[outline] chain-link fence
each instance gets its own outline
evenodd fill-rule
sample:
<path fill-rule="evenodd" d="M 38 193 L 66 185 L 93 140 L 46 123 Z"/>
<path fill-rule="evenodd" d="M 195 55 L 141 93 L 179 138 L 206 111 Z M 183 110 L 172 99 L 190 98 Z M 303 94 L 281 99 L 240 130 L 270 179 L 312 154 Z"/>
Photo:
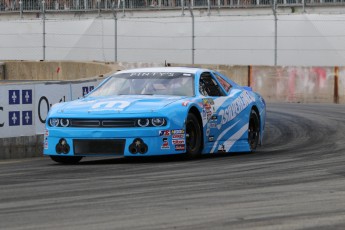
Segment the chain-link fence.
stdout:
<path fill-rule="evenodd" d="M 191 5 L 192 8 L 229 8 L 268 7 L 275 3 L 281 6 L 309 6 L 326 5 L 324 6 L 333 5 L 345 5 L 345 0 L 42 0 L 0 0 L 0 12 L 13 11 L 23 12 L 38 11 L 42 11 L 43 9 L 46 11 L 84 11 L 107 10 L 114 8 L 130 10 L 131 9 L 151 9 L 155 8 L 160 9 L 167 9 L 180 8 L 183 6 L 187 6 Z"/>
<path fill-rule="evenodd" d="M 179 13 L 164 17 L 160 14 L 152 15 L 151 11 L 139 17 L 125 16 L 121 13 L 99 17 L 95 13 L 93 18 L 68 18 L 62 17 L 53 19 L 43 17 L 31 19 L 0 20 L 0 60 L 88 60 L 149 63 L 162 63 L 166 61 L 171 63 L 202 64 L 259 65 L 282 65 L 329 66 L 342 65 L 345 58 L 344 34 L 345 14 L 307 14 L 273 15 L 273 13 L 265 15 L 213 15 L 195 16 L 194 21 L 191 14 L 187 10 L 184 16 Z"/>

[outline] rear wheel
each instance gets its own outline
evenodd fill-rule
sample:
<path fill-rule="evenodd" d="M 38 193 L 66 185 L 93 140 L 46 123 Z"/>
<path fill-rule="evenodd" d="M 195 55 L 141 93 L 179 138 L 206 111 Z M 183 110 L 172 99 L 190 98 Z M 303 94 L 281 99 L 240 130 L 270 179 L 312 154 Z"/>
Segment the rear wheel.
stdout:
<path fill-rule="evenodd" d="M 197 118 L 196 117 L 193 113 L 189 113 L 187 117 L 186 124 L 186 154 L 188 158 L 193 158 L 199 156 L 201 152 L 202 140 L 202 133 L 200 123 L 199 123 Z"/>
<path fill-rule="evenodd" d="M 252 110 L 250 115 L 248 133 L 248 142 L 250 146 L 250 150 L 253 151 L 255 151 L 257 147 L 259 142 L 260 132 L 260 122 L 259 117 L 256 111 L 254 110 Z"/>
<path fill-rule="evenodd" d="M 82 158 L 83 157 L 77 156 L 50 156 L 53 161 L 63 164 L 75 164 L 79 162 Z"/>

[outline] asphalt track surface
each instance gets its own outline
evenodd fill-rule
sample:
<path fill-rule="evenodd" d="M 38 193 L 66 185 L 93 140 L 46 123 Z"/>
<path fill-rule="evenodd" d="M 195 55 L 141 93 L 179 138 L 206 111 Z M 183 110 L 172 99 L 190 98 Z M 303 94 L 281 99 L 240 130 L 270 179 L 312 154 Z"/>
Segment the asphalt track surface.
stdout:
<path fill-rule="evenodd" d="M 254 153 L 204 157 L 194 160 L 184 160 L 180 158 L 155 158 L 131 160 L 121 158 L 105 159 L 86 159 L 77 165 L 61 165 L 53 163 L 49 158 L 42 158 L 0 161 L 0 229 L 147 229 L 320 229 L 345 229 L 345 105 L 268 104 L 265 145 Z"/>

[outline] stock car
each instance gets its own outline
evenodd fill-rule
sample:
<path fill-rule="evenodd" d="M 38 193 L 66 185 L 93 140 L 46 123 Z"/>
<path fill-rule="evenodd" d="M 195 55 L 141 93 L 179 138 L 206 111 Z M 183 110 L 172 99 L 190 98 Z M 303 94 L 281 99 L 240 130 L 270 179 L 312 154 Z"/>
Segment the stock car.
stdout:
<path fill-rule="evenodd" d="M 44 140 L 44 154 L 50 156 L 55 162 L 70 164 L 79 162 L 83 157 L 100 156 L 121 156 L 126 157 L 180 154 L 192 158 L 205 154 L 255 151 L 262 142 L 265 124 L 266 108 L 264 99 L 249 87 L 243 87 L 237 84 L 219 72 L 207 69 L 183 67 L 156 67 L 126 70 L 117 72 L 107 78 L 89 94 L 80 99 L 54 105 L 49 112 L 46 121 L 46 128 Z"/>

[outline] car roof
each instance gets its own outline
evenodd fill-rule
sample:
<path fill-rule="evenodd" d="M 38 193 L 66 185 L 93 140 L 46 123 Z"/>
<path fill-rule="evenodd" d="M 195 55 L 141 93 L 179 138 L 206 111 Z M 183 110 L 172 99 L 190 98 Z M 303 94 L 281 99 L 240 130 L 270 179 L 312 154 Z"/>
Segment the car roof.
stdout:
<path fill-rule="evenodd" d="M 186 73 L 195 74 L 199 71 L 211 71 L 209 70 L 200 68 L 190 67 L 151 67 L 147 68 L 140 68 L 124 70 L 118 72 L 115 74 L 122 73 L 130 73 L 147 72 L 179 72 Z"/>

